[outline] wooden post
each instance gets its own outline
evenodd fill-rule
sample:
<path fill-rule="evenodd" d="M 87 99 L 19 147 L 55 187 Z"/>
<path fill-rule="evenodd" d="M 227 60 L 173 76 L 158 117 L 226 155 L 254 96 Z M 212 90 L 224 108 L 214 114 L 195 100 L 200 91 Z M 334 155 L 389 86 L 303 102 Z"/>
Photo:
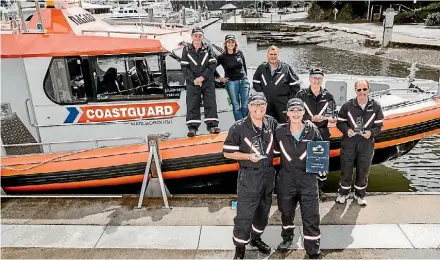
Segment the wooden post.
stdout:
<path fill-rule="evenodd" d="M 150 134 L 152 135 L 148 135 L 147 142 L 148 147 L 150 147 L 150 141 L 154 141 L 156 144 L 156 151 L 159 156 L 160 156 L 159 142 L 159 135 L 155 134 Z M 158 175 L 157 171 L 158 167 L 161 168 L 161 165 L 157 165 L 156 164 L 154 160 L 153 159 L 151 167 L 152 177 L 156 178 Z M 162 163 L 162 158 L 160 157 L 160 164 Z M 147 151 L 150 153 L 153 151 Z"/>

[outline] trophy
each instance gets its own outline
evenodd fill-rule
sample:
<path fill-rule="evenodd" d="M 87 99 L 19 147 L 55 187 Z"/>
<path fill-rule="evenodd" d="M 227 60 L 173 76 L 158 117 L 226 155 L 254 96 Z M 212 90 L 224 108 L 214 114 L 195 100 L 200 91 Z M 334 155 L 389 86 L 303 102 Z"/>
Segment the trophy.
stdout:
<path fill-rule="evenodd" d="M 355 126 L 354 131 L 357 134 L 361 135 L 365 134 L 364 124 L 363 119 L 363 117 L 357 117 L 356 120 L 356 125 L 358 126 Z"/>
<path fill-rule="evenodd" d="M 336 108 L 336 104 L 332 101 L 328 102 L 328 105 L 326 110 L 324 114 L 324 116 L 327 120 L 333 118 L 335 118 L 336 117 L 335 112 Z"/>
<path fill-rule="evenodd" d="M 258 152 L 257 155 L 259 152 L 259 157 L 262 159 L 267 158 L 263 144 L 262 135 L 257 135 L 259 136 L 254 136 L 252 139 L 252 144 L 254 147 Z"/>

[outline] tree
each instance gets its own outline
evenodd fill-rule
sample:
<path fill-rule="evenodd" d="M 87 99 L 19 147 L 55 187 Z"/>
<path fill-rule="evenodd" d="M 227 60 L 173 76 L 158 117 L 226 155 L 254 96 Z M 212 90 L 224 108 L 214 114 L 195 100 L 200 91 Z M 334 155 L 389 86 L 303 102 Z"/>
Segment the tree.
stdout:
<path fill-rule="evenodd" d="M 276 5 L 279 9 L 286 8 L 290 6 L 291 6 L 292 2 L 293 1 L 276 1 Z"/>

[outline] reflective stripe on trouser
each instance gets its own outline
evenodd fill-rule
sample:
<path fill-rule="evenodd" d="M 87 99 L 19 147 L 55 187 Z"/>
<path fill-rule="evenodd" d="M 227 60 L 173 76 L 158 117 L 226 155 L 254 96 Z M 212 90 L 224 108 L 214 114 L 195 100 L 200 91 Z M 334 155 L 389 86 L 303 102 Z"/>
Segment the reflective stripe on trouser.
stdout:
<path fill-rule="evenodd" d="M 350 138 L 344 137 L 340 155 L 341 171 L 341 175 L 339 191 L 339 195 L 348 195 L 352 186 L 352 178 L 354 166 L 356 166 L 355 194 L 361 197 L 365 196 L 368 184 L 368 179 L 373 156 L 374 154 L 374 141 L 368 138 L 368 140 L 361 136 L 355 136 Z"/>
<path fill-rule="evenodd" d="M 275 170 L 272 168 L 265 168 L 267 169 L 255 171 L 246 170 L 240 170 L 238 175 L 237 186 L 238 201 L 237 206 L 237 214 L 234 219 L 233 242 L 236 245 L 245 245 L 249 243 L 251 239 L 262 234 L 268 222 L 269 213 L 272 202 L 272 195 L 274 187 L 274 180 Z"/>
<path fill-rule="evenodd" d="M 217 127 L 218 123 L 217 106 L 216 101 L 215 88 L 214 84 L 207 83 L 201 87 L 196 86 L 192 84 L 187 84 L 187 94 L 186 98 L 187 112 L 186 120 L 188 128 L 192 128 L 197 130 L 201 123 L 200 106 L 201 100 L 203 95 L 204 114 L 205 122 L 208 128 L 213 127 Z"/>
<path fill-rule="evenodd" d="M 282 215 L 281 220 L 282 220 L 281 235 L 284 240 L 293 240 L 294 234 L 294 220 L 297 203 L 299 202 L 301 210 L 301 215 L 303 223 L 304 241 L 304 247 L 308 255 L 311 255 L 320 253 L 320 226 L 319 205 L 318 190 L 316 176 L 305 173 L 293 175 L 291 172 L 280 171 L 277 178 L 277 193 L 278 207 Z"/>

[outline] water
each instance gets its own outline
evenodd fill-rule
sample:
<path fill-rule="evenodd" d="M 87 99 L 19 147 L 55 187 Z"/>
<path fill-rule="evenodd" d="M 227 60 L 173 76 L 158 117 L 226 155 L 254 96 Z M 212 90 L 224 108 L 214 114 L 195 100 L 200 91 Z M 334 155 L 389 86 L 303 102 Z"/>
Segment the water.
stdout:
<path fill-rule="evenodd" d="M 302 45 L 291 47 L 280 47 L 280 59 L 290 64 L 297 73 L 308 73 L 310 68 L 316 66 L 322 68 L 325 73 L 334 74 L 350 74 L 374 76 L 381 76 L 404 77 L 408 76 L 408 69 L 410 64 L 403 62 L 385 59 L 375 56 L 363 54 L 358 54 L 351 52 L 321 47 L 314 45 Z M 221 31 L 219 22 L 205 28 L 205 37 L 218 46 L 223 47 L 224 36 L 230 33 L 235 35 L 239 44 L 239 48 L 245 53 L 246 62 L 248 67 L 256 67 L 262 62 L 266 61 L 266 48 L 257 48 L 256 42 L 251 42 L 247 43 L 246 36 L 242 35 L 240 31 Z M 437 69 L 421 68 L 416 74 L 417 78 L 428 79 L 438 81 L 440 75 Z"/>
<path fill-rule="evenodd" d="M 407 154 L 397 159 L 372 167 L 370 177 L 369 191 L 399 191 L 440 192 L 440 134 L 424 139 Z M 315 45 L 306 45 L 308 46 L 281 47 L 280 59 L 290 64 L 297 73 L 307 73 L 310 67 L 320 67 L 327 73 L 355 74 L 359 75 L 403 77 L 409 76 L 407 68 L 411 65 L 403 62 L 386 59 L 374 56 L 320 47 Z M 237 31 L 221 31 L 220 23 L 216 23 L 205 29 L 205 37 L 218 46 L 223 46 L 224 36 L 229 33 L 234 34 L 239 42 L 239 47 L 244 53 L 248 67 L 255 67 L 266 60 L 266 48 L 258 49 L 255 42 L 247 43 L 246 36 Z M 417 78 L 429 79 L 437 81 L 440 75 L 435 69 L 421 68 L 416 74 Z M 336 191 L 340 174 L 339 172 L 332 172 L 329 176 L 328 184 L 324 190 L 331 192 Z"/>

